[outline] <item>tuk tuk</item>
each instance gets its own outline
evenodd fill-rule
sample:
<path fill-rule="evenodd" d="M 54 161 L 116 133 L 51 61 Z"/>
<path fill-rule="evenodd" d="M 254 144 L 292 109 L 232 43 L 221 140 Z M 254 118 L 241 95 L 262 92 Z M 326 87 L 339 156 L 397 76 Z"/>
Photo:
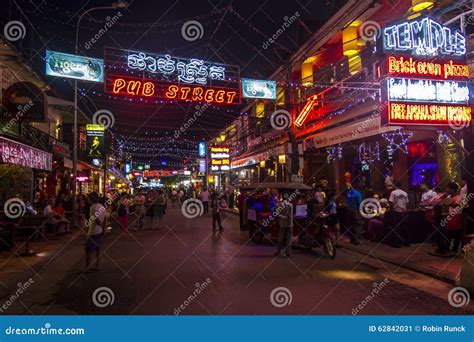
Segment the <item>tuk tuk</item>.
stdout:
<path fill-rule="evenodd" d="M 279 232 L 278 205 L 278 198 L 281 195 L 293 204 L 294 209 L 293 226 L 293 236 L 298 238 L 298 242 L 309 251 L 312 247 L 323 246 L 324 251 L 329 257 L 334 258 L 335 254 L 334 239 L 325 223 L 325 217 L 320 213 L 316 214 L 317 210 L 314 207 L 312 201 L 307 198 L 308 192 L 313 188 L 301 183 L 273 182 L 263 182 L 248 185 L 244 189 L 251 194 L 247 196 L 245 208 L 244 216 L 249 233 L 249 237 L 256 243 L 261 244 L 264 238 L 277 239 Z"/>

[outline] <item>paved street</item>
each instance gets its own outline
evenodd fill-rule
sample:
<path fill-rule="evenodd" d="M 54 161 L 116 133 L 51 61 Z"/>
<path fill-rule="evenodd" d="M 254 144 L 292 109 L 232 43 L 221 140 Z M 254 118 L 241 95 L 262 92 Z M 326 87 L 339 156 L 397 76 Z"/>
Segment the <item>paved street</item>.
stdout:
<path fill-rule="evenodd" d="M 256 245 L 248 239 L 248 233 L 238 231 L 238 217 L 230 214 L 223 222 L 225 229 L 223 233 L 212 233 L 210 215 L 192 219 L 185 219 L 178 208 L 168 209 L 163 227 L 154 231 L 148 230 L 125 235 L 115 231 L 109 234 L 105 240 L 103 263 L 100 271 L 83 274 L 82 241 L 74 241 L 34 277 L 34 291 L 25 291 L 15 309 L 27 314 L 156 314 L 165 315 L 182 314 L 186 315 L 253 314 L 383 314 L 465 314 L 471 311 L 451 307 L 446 300 L 450 285 L 407 270 L 397 268 L 348 250 L 339 249 L 335 261 L 322 256 L 317 249 L 310 254 L 296 249 L 291 259 L 273 258 L 274 246 L 269 242 L 263 245 Z M 92 300 L 95 289 L 107 287 L 113 296 L 113 304 L 103 307 L 96 306 Z M 276 296 L 274 306 L 270 299 L 272 291 L 280 286 L 286 288 L 286 295 Z"/>

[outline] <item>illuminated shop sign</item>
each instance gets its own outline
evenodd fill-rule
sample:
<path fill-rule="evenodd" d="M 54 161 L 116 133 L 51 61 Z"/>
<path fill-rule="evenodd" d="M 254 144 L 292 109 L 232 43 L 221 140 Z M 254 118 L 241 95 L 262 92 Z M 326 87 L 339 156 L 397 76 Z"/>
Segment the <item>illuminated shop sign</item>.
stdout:
<path fill-rule="evenodd" d="M 386 81 L 387 86 L 388 100 L 393 101 L 424 102 L 437 103 L 468 104 L 470 96 L 469 89 L 467 82 L 446 81 L 436 80 L 411 79 L 403 78 L 388 78 Z"/>
<path fill-rule="evenodd" d="M 210 150 L 211 154 L 211 170 L 214 171 L 226 171 L 230 170 L 230 149 L 229 147 L 221 146 L 212 146 Z"/>
<path fill-rule="evenodd" d="M 404 53 L 421 56 L 464 56 L 466 53 L 466 39 L 461 33 L 450 28 L 442 25 L 430 18 L 424 17 L 419 17 L 412 20 L 400 23 L 383 28 L 383 46 L 385 52 L 393 52 Z"/>
<path fill-rule="evenodd" d="M 104 63 L 102 59 L 93 58 L 68 54 L 46 50 L 46 75 L 77 79 L 86 81 L 103 82 L 104 76 Z"/>
<path fill-rule="evenodd" d="M 105 130 L 105 126 L 97 124 L 87 124 L 86 127 L 86 152 L 88 157 L 94 159 L 102 158 L 105 152 L 105 135 L 104 137 Z"/>
<path fill-rule="evenodd" d="M 173 175 L 175 171 L 167 170 L 147 170 L 143 172 L 144 177 L 156 177 L 171 176 Z"/>
<path fill-rule="evenodd" d="M 174 84 L 158 80 L 116 76 L 118 75 L 107 75 L 105 85 L 105 91 L 108 93 L 149 98 L 159 98 L 173 100 L 177 100 L 199 102 L 204 102 L 216 104 L 236 104 L 240 103 L 240 95 L 237 90 L 233 89 L 218 87 L 206 87 L 191 85 Z"/>
<path fill-rule="evenodd" d="M 1 162 L 19 165 L 32 168 L 50 171 L 52 168 L 52 154 L 40 150 L 14 141 L 1 137 L 0 138 L 0 158 Z"/>
<path fill-rule="evenodd" d="M 245 98 L 252 98 L 269 99 L 276 100 L 276 81 L 263 80 L 241 79 L 242 87 L 242 96 Z"/>
<path fill-rule="evenodd" d="M 388 122 L 392 124 L 426 125 L 454 125 L 458 127 L 467 127 L 470 123 L 472 116 L 471 114 L 472 110 L 470 106 L 464 105 L 427 104 L 413 103 L 390 102 L 388 108 Z"/>
<path fill-rule="evenodd" d="M 305 105 L 297 117 L 295 121 L 295 125 L 299 127 L 302 126 L 306 119 L 314 108 L 314 107 L 317 103 L 318 97 L 317 99 L 317 95 L 312 95 L 314 96 L 309 97 Z"/>
<path fill-rule="evenodd" d="M 198 147 L 198 151 L 199 157 L 205 157 L 206 155 L 206 143 L 204 141 L 200 141 L 202 142 L 199 142 Z"/>
<path fill-rule="evenodd" d="M 469 78 L 469 69 L 467 64 L 459 63 L 452 61 L 440 62 L 434 61 L 418 60 L 412 57 L 407 58 L 402 56 L 388 56 L 386 62 L 386 70 L 388 75 L 404 76 L 408 76 L 430 78 L 455 79 Z"/>

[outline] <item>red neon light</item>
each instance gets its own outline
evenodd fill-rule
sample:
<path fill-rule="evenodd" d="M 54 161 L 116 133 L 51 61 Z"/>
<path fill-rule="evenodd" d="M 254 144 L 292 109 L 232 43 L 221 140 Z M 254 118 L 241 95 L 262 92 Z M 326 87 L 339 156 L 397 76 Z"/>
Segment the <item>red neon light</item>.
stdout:
<path fill-rule="evenodd" d="M 438 62 L 423 60 L 419 60 L 412 57 L 394 56 L 388 56 L 386 60 L 386 66 L 387 74 L 392 75 L 404 75 L 416 77 L 424 77 L 444 79 L 452 79 L 469 78 L 469 69 L 467 64 L 458 64 L 452 60 L 444 62 Z"/>
<path fill-rule="evenodd" d="M 218 87 L 206 87 L 195 85 L 187 85 L 175 84 L 168 82 L 159 80 L 143 79 L 114 75 L 106 75 L 105 90 L 108 93 L 112 93 L 118 95 L 124 95 L 136 97 L 150 97 L 163 98 L 173 100 L 178 100 L 198 102 L 204 102 L 218 104 L 235 104 L 240 103 L 240 89 L 233 89 Z"/>
<path fill-rule="evenodd" d="M 392 124 L 423 125 L 448 125 L 452 127 L 467 127 L 470 123 L 472 119 L 472 110 L 471 106 L 459 105 L 430 104 L 390 102 L 388 106 L 388 122 Z"/>
<path fill-rule="evenodd" d="M 299 127 L 302 126 L 302 125 L 308 116 L 310 112 L 313 108 L 317 101 L 317 95 L 312 95 L 314 96 L 309 97 L 307 101 L 307 102 L 298 116 L 295 121 L 295 125 Z"/>

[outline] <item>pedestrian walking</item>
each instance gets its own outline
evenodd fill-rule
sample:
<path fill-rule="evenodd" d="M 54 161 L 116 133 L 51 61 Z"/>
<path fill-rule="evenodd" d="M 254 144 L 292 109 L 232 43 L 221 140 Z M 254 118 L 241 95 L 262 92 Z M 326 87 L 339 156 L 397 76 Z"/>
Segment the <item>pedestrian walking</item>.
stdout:
<path fill-rule="evenodd" d="M 391 207 L 389 222 L 390 242 L 392 247 L 399 248 L 403 245 L 409 247 L 409 239 L 406 222 L 406 215 L 407 206 L 409 202 L 408 195 L 405 191 L 401 189 L 401 185 L 400 181 L 396 180 L 393 184 L 394 189 L 390 195 L 389 200 Z"/>
<path fill-rule="evenodd" d="M 286 199 L 282 199 L 276 209 L 277 215 L 279 219 L 279 230 L 277 251 L 274 256 L 287 257 L 291 257 L 291 246 L 293 231 L 293 206 L 291 202 Z"/>
<path fill-rule="evenodd" d="M 202 203 L 203 203 L 203 208 L 204 214 L 207 214 L 209 210 L 209 205 L 210 193 L 206 186 L 201 193 L 200 195 Z"/>
<path fill-rule="evenodd" d="M 223 203 L 224 199 L 223 198 L 219 196 L 217 192 L 213 192 L 211 196 L 212 218 L 213 231 L 216 231 L 218 228 L 220 232 L 224 229 L 221 223 L 221 218 L 220 213 L 223 208 Z"/>
<path fill-rule="evenodd" d="M 142 191 L 135 197 L 134 201 L 135 207 L 135 212 L 137 220 L 137 226 L 138 230 L 142 230 L 143 229 L 145 214 L 145 204 L 146 200 L 144 195 Z"/>
<path fill-rule="evenodd" d="M 118 204 L 117 210 L 117 214 L 118 222 L 120 227 L 123 232 L 128 233 L 129 213 L 129 205 L 127 195 L 126 193 L 122 193 Z"/>
<path fill-rule="evenodd" d="M 161 225 L 162 219 L 165 214 L 166 206 L 166 198 L 164 194 L 161 190 L 159 190 L 155 200 L 154 207 L 154 215 L 152 216 L 152 220 L 155 216 L 158 220 L 158 225 L 156 229 L 158 229 Z M 153 221 L 151 224 L 151 228 L 154 229 L 153 226 Z"/>
<path fill-rule="evenodd" d="M 99 202 L 99 197 L 97 193 L 93 192 L 90 196 L 91 202 L 93 203 L 90 209 L 90 218 L 91 218 L 88 222 L 88 228 L 87 237 L 85 245 L 85 271 L 89 271 L 90 263 L 91 259 L 91 255 L 94 251 L 96 257 L 95 268 L 92 270 L 99 270 L 100 260 L 100 251 L 103 234 L 105 226 L 106 216 L 106 210 L 104 206 Z"/>

